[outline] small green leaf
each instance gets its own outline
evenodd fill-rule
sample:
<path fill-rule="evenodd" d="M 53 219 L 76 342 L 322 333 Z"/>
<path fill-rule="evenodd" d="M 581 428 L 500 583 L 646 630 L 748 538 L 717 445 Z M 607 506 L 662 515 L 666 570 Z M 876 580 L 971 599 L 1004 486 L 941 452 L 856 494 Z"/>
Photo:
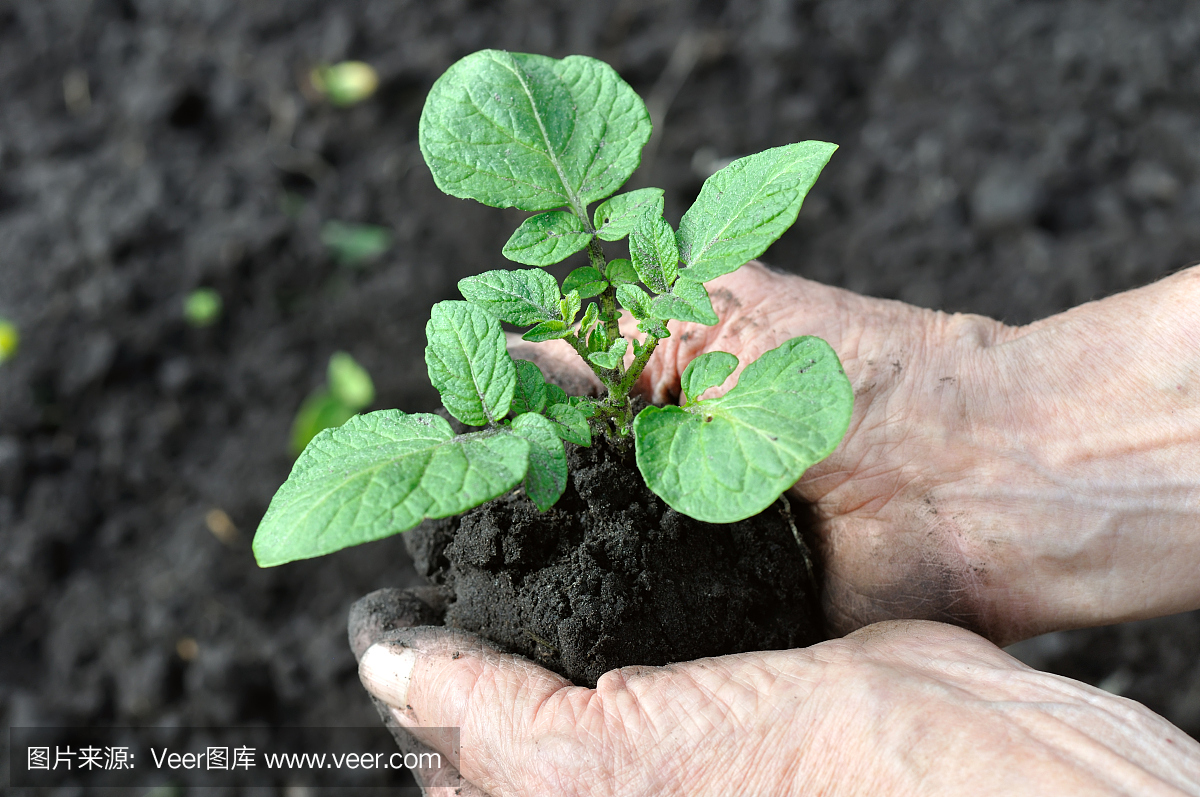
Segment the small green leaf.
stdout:
<path fill-rule="evenodd" d="M 571 332 L 571 326 L 560 320 L 549 320 L 536 325 L 522 336 L 523 340 L 534 342 L 543 342 L 567 337 Z"/>
<path fill-rule="evenodd" d="M 527 265 L 548 266 L 557 263 L 586 246 L 591 237 L 581 220 L 572 213 L 563 211 L 553 211 L 528 218 L 516 230 L 502 249 L 504 256 L 513 261 Z"/>
<path fill-rule="evenodd" d="M 550 210 L 566 206 L 582 214 L 588 204 L 611 195 L 635 170 L 652 127 L 642 99 L 606 63 L 581 55 L 558 60 L 543 56 L 484 50 L 467 56 L 455 63 L 436 81 L 427 98 L 419 124 L 419 145 L 438 187 L 446 193 L 497 207 L 515 207 L 529 211 Z"/>
<path fill-rule="evenodd" d="M 669 290 L 678 275 L 679 252 L 674 233 L 669 223 L 660 217 L 643 218 L 630 234 L 629 246 L 633 265 L 642 282 L 655 293 L 663 294 Z"/>
<path fill-rule="evenodd" d="M 674 319 L 714 326 L 719 320 L 713 308 L 707 291 L 703 285 L 682 275 L 674 284 L 671 293 L 654 297 L 650 307 L 650 312 L 653 317 L 661 320 Z"/>
<path fill-rule="evenodd" d="M 560 301 L 560 312 L 563 322 L 569 326 L 573 325 L 581 306 L 581 300 L 577 291 L 569 291 Z"/>
<path fill-rule="evenodd" d="M 490 430 L 455 437 L 447 420 L 431 414 L 406 415 L 393 409 L 355 417 L 339 428 L 322 431 L 305 450 L 272 500 L 254 538 L 253 549 L 259 565 L 265 567 L 321 555 L 411 529 L 424 519 L 456 515 L 505 493 L 523 480 L 529 463 L 529 442 L 505 430 Z"/>
<path fill-rule="evenodd" d="M 609 284 L 595 267 L 585 266 L 573 270 L 564 281 L 562 289 L 565 294 L 574 290 L 578 292 L 581 299 L 591 298 L 601 293 Z"/>
<path fill-rule="evenodd" d="M 327 379 L 331 395 L 355 413 L 367 407 L 375 400 L 375 390 L 373 382 L 367 371 L 350 355 L 344 352 L 337 352 L 331 356 L 327 371 Z"/>
<path fill-rule="evenodd" d="M 607 328 L 605 324 L 598 324 L 588 337 L 587 342 L 587 348 L 588 352 L 601 352 L 606 351 L 610 347 L 612 342 L 608 336 Z"/>
<path fill-rule="evenodd" d="M 366 264 L 383 254 L 392 246 L 391 232 L 386 228 L 370 225 L 349 224 L 334 220 L 329 220 L 322 226 L 320 236 L 322 243 L 330 250 L 341 265 L 353 267 Z"/>
<path fill-rule="evenodd" d="M 190 292 L 187 296 L 184 303 L 184 317 L 190 326 L 200 328 L 210 326 L 220 319 L 223 308 L 223 301 L 220 294 L 212 288 L 200 288 Z"/>
<path fill-rule="evenodd" d="M 311 71 L 310 79 L 314 89 L 328 97 L 333 104 L 340 106 L 348 106 L 356 104 L 370 97 L 378 86 L 379 80 L 376 71 L 369 64 L 359 61 L 345 61 L 328 66 L 318 66 Z"/>
<path fill-rule="evenodd" d="M 685 407 L 646 408 L 637 416 L 634 426 L 637 464 L 648 486 L 676 510 L 705 522 L 724 523 L 739 521 L 760 512 L 800 478 L 809 467 L 830 455 L 848 429 L 853 403 L 853 391 L 837 357 L 827 343 L 815 337 L 799 337 L 765 354 L 744 370 L 736 386 L 721 397 L 700 401 Z"/>
<path fill-rule="evenodd" d="M 628 283 L 638 283 L 639 277 L 630 260 L 621 258 L 623 259 L 614 259 L 607 264 L 605 274 L 606 278 L 613 284 Z"/>
<path fill-rule="evenodd" d="M 721 385 L 737 367 L 738 358 L 732 354 L 720 351 L 712 351 L 701 355 L 692 360 L 685 369 L 681 378 L 681 386 L 685 399 L 684 407 L 694 402 L 703 392 L 709 388 Z"/>
<path fill-rule="evenodd" d="M 16 354 L 19 347 L 20 339 L 19 331 L 15 324 L 5 319 L 0 318 L 0 364 L 11 358 Z"/>
<path fill-rule="evenodd" d="M 557 434 L 562 440 L 586 447 L 591 447 L 591 431 L 587 420 L 589 416 L 579 407 L 564 402 L 551 405 L 546 409 L 546 414 L 553 424 Z M 595 406 L 591 406 L 593 415 Z"/>
<path fill-rule="evenodd" d="M 517 416 L 512 425 L 513 433 L 529 442 L 529 463 L 524 482 L 525 491 L 540 511 L 546 511 L 560 498 L 565 489 L 568 473 L 564 445 L 557 433 L 555 423 L 538 413 L 527 413 Z"/>
<path fill-rule="evenodd" d="M 294 419 L 291 432 L 290 447 L 293 456 L 299 456 L 314 437 L 325 429 L 339 427 L 356 415 L 357 410 L 348 406 L 332 395 L 328 389 L 319 389 L 308 397 L 301 405 Z"/>
<path fill-rule="evenodd" d="M 443 301 L 434 305 L 426 330 L 428 343 L 424 353 L 431 381 L 440 394 L 445 408 L 462 423 L 477 426 L 494 423 L 508 414 L 516 384 L 516 369 L 506 349 L 505 338 L 498 319 L 473 304 L 461 301 Z"/>
<path fill-rule="evenodd" d="M 580 411 L 585 418 L 593 418 L 597 413 L 597 406 L 595 400 L 587 397 L 579 396 L 570 396 L 565 400 L 570 406 Z"/>
<path fill-rule="evenodd" d="M 671 336 L 664 322 L 653 318 L 648 318 L 637 323 L 637 329 L 645 334 L 662 339 L 669 337 Z"/>
<path fill-rule="evenodd" d="M 594 224 L 597 236 L 606 241 L 617 241 L 629 234 L 643 217 L 661 217 L 664 209 L 664 190 L 657 188 L 644 188 L 614 196 L 598 206 L 594 213 Z"/>
<path fill-rule="evenodd" d="M 651 317 L 651 306 L 650 297 L 638 286 L 628 283 L 624 283 L 617 286 L 616 294 L 620 305 L 631 313 L 638 320 Z"/>
<path fill-rule="evenodd" d="M 677 235 L 680 253 L 686 267 L 682 274 L 702 283 L 735 270 L 748 261 L 760 255 L 794 223 L 805 196 L 837 147 L 826 142 L 808 141 L 775 148 L 736 160 L 708 178 L 695 202 L 682 218 Z"/>
<path fill-rule="evenodd" d="M 607 351 L 600 351 L 589 354 L 589 360 L 602 368 L 611 369 L 617 369 L 623 361 L 624 356 L 628 347 L 628 341 L 624 338 L 617 338 Z"/>
<path fill-rule="evenodd" d="M 551 382 L 546 382 L 546 389 L 547 407 L 562 403 L 568 403 L 569 399 L 567 395 L 563 389 L 557 385 Z"/>
<path fill-rule="evenodd" d="M 546 405 L 546 385 L 543 374 L 534 363 L 526 360 L 519 359 L 514 361 L 516 366 L 517 382 L 511 409 L 514 414 L 519 415 L 530 412 L 541 412 Z"/>
<path fill-rule="evenodd" d="M 596 303 L 589 303 L 579 327 L 580 335 L 586 335 L 587 332 L 599 317 L 599 305 Z"/>
<path fill-rule="evenodd" d="M 558 310 L 558 281 L 538 267 L 516 271 L 486 271 L 477 276 L 459 280 L 457 289 L 470 303 L 478 305 L 502 321 L 524 327 L 544 321 L 560 318 Z"/>

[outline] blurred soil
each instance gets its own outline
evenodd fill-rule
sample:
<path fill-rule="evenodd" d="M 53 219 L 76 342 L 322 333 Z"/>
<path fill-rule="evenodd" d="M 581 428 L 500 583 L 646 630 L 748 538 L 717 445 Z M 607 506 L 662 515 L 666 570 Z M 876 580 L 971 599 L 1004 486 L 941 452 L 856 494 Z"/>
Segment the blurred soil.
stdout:
<path fill-rule="evenodd" d="M 498 250 L 521 216 L 445 197 L 434 188 L 416 147 L 417 119 L 428 86 L 455 59 L 482 47 L 603 57 L 648 99 L 659 129 L 632 184 L 666 187 L 668 216 L 677 221 L 707 175 L 726 159 L 795 140 L 824 139 L 842 145 L 792 229 L 766 256 L 774 265 L 868 294 L 1023 323 L 1154 279 L 1198 259 L 1200 239 L 1200 5 L 1190 0 L 982 0 L 972 3 L 860 0 L 561 3 L 370 0 L 0 0 L 0 314 L 20 325 L 23 349 L 0 369 L 0 714 L 5 724 L 375 723 L 345 640 L 346 609 L 369 590 L 417 582 L 400 538 L 264 572 L 253 564 L 247 541 L 289 467 L 288 424 L 336 349 L 350 352 L 375 375 L 379 406 L 429 411 L 436 403 L 422 363 L 423 327 L 431 303 L 454 295 L 460 277 L 504 265 Z M 1023 644 L 1021 654 L 1041 666 L 1128 694 L 1200 737 L 1200 613 L 1110 628 L 1060 634 Z M 351 109 L 333 109 L 303 87 L 311 65 L 345 58 L 369 60 L 383 78 L 377 97 Z M 327 220 L 383 225 L 394 235 L 391 251 L 363 268 L 340 266 L 319 241 Z M 222 294 L 226 312 L 215 328 L 186 326 L 180 308 L 187 292 L 206 285 Z"/>

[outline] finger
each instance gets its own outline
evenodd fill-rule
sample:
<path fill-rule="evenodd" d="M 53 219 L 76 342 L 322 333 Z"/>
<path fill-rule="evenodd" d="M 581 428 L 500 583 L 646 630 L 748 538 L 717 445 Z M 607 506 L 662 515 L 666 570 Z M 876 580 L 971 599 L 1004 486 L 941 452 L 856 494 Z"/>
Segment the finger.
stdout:
<path fill-rule="evenodd" d="M 443 742 L 427 737 L 425 728 L 459 728 L 462 742 L 459 768 L 468 780 L 490 793 L 561 793 L 561 787 L 586 769 L 591 777 L 607 767 L 602 761 L 588 761 L 580 737 L 592 740 L 586 751 L 594 756 L 604 748 L 603 716 L 592 703 L 593 690 L 573 686 L 569 681 L 522 658 L 498 652 L 473 635 L 448 630 L 420 628 L 396 636 L 392 642 L 371 646 L 360 662 L 360 679 L 370 693 L 391 707 L 395 721 L 446 754 Z"/>
<path fill-rule="evenodd" d="M 406 589 L 380 589 L 362 598 L 351 607 L 348 626 L 350 644 L 357 660 L 373 644 L 389 638 L 397 632 L 414 626 L 440 624 L 445 611 L 447 597 L 441 589 L 434 587 L 418 587 Z M 445 795 L 462 795 L 466 797 L 486 797 L 485 793 L 476 789 L 461 776 L 448 757 L 430 755 L 437 752 L 414 737 L 397 722 L 388 705 L 372 697 L 376 709 L 402 754 L 414 755 L 418 766 L 410 768 L 423 793 L 429 797 Z"/>

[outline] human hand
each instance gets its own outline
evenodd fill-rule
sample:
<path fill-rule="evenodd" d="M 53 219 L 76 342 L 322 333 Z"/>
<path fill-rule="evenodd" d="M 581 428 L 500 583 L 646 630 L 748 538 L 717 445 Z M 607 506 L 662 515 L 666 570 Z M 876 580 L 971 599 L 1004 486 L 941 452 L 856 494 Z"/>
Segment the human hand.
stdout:
<path fill-rule="evenodd" d="M 940 313 L 826 286 L 751 264 L 708 285 L 721 323 L 711 327 L 673 322 L 638 384 L 652 402 L 676 401 L 681 372 L 696 355 L 713 350 L 731 351 L 744 365 L 798 334 L 822 336 L 836 350 L 856 391 L 850 430 L 836 452 L 805 475 L 792 492 L 814 505 L 825 568 L 824 610 L 831 629 L 842 634 L 880 620 L 909 618 L 941 620 L 970 628 L 1003 645 L 1052 630 L 1153 616 L 1200 607 L 1200 451 L 1200 388 L 1185 389 L 1200 371 L 1200 270 L 1192 269 L 1148 287 L 1090 304 L 1020 329 L 978 316 Z M 512 355 L 534 360 L 569 388 L 585 388 L 593 379 L 570 347 L 562 343 L 529 344 L 513 340 Z"/>
<path fill-rule="evenodd" d="M 655 668 L 629 666 L 602 676 L 595 690 L 578 687 L 524 659 L 499 653 L 471 634 L 435 628 L 402 629 L 393 621 L 369 620 L 390 603 L 403 608 L 382 614 L 392 618 L 405 614 L 408 597 L 398 591 L 382 591 L 366 598 L 352 611 L 351 632 L 362 680 L 392 725 L 448 755 L 422 726 L 460 728 L 462 783 L 453 767 L 423 774 L 446 785 L 446 794 L 483 795 L 687 794 L 829 795 L 1056 794 L 1200 795 L 1200 745 L 1140 705 L 1065 678 L 1033 671 L 972 632 L 942 624 L 916 621 L 882 623 L 808 649 L 747 653 Z"/>

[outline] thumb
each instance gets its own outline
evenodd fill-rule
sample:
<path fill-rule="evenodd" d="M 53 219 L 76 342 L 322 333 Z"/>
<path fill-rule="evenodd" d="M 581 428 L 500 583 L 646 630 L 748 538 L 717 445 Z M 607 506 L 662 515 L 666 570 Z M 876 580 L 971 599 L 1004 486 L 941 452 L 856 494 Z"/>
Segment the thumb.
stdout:
<path fill-rule="evenodd" d="M 471 634 L 444 629 L 416 628 L 368 648 L 360 662 L 359 672 L 364 688 L 390 708 L 395 721 L 432 748 L 449 756 L 451 734 L 442 729 L 459 729 L 459 772 L 475 785 L 493 795 L 567 793 L 584 771 L 594 776 L 603 763 L 585 760 L 606 746 L 595 742 L 604 736 L 603 714 L 593 705 L 594 690 L 573 686 L 569 681 L 523 658 L 498 652 Z M 579 739 L 590 739 L 586 751 Z"/>

